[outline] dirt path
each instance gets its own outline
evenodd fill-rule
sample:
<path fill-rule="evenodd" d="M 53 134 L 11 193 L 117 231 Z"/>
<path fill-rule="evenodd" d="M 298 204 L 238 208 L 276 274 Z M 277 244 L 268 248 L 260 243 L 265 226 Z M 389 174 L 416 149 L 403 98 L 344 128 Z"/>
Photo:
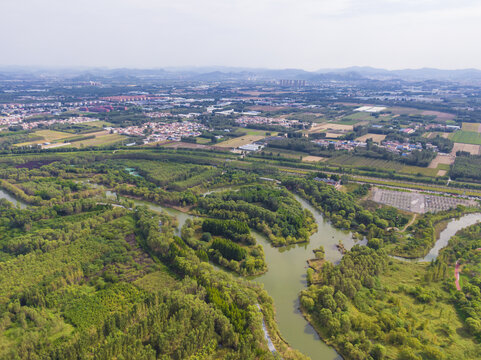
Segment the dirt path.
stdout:
<path fill-rule="evenodd" d="M 459 276 L 461 265 L 459 264 L 459 260 L 456 261 L 455 270 L 455 282 L 456 288 L 459 292 L 461 290 L 460 283 L 459 285 L 460 274 Z"/>
<path fill-rule="evenodd" d="M 456 262 L 455 269 L 455 282 L 456 288 L 459 292 L 461 289 L 459 282 L 461 269 L 462 266 L 459 263 L 459 258 Z M 478 248 L 474 250 L 477 251 L 481 251 L 481 248 Z"/>
<path fill-rule="evenodd" d="M 401 232 L 405 232 L 407 228 L 413 224 L 417 217 L 417 214 L 415 213 L 412 218 L 405 226 L 401 231 Z"/>

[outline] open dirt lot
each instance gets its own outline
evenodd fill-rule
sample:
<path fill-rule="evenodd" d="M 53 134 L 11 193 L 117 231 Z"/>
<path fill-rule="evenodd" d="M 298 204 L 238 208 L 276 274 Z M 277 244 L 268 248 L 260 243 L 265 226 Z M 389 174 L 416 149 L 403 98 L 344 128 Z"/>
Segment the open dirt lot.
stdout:
<path fill-rule="evenodd" d="M 372 142 L 380 143 L 385 139 L 386 135 L 378 134 L 367 134 L 357 138 L 356 141 L 359 141 L 364 142 L 368 139 L 370 138 L 374 141 Z"/>
<path fill-rule="evenodd" d="M 453 150 L 452 148 L 451 155 L 455 155 L 457 151 L 463 151 L 468 152 L 473 155 L 477 155 L 480 154 L 480 150 L 481 146 L 480 145 L 466 144 L 458 143 L 454 143 Z"/>
<path fill-rule="evenodd" d="M 455 156 L 449 155 L 440 155 L 438 154 L 432 161 L 428 167 L 429 168 L 433 168 L 433 169 L 437 168 L 439 164 L 444 164 L 449 165 L 453 164 L 455 160 Z"/>
<path fill-rule="evenodd" d="M 320 132 L 327 130 L 346 131 L 352 131 L 353 129 L 353 125 L 348 125 L 329 123 L 322 123 L 318 124 L 313 124 L 313 125 L 309 131 L 309 133 L 313 133 Z"/>
<path fill-rule="evenodd" d="M 302 161 L 305 162 L 321 162 L 326 160 L 326 158 L 317 156 L 310 156 L 312 155 L 303 157 Z"/>
<path fill-rule="evenodd" d="M 327 132 L 326 134 L 326 138 L 335 139 L 340 137 L 344 135 L 345 134 L 339 133 Z"/>
<path fill-rule="evenodd" d="M 243 136 L 225 141 L 218 144 L 217 145 L 217 146 L 222 147 L 235 148 L 244 145 L 250 144 L 254 142 L 262 139 L 266 137 L 265 136 L 257 135 L 246 135 L 244 136 Z"/>

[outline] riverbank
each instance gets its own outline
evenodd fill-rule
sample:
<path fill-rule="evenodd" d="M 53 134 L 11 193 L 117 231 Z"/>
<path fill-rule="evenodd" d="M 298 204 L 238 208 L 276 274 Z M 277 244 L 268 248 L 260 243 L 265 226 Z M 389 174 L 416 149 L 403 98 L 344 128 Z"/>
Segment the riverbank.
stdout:
<path fill-rule="evenodd" d="M 288 360 L 309 360 L 310 358 L 299 351 L 291 347 L 284 337 L 283 338 L 278 327 L 276 320 L 276 313 L 272 302 L 265 301 L 261 306 L 260 311 L 262 312 L 266 327 L 266 330 L 271 341 L 276 351 L 283 359 Z"/>

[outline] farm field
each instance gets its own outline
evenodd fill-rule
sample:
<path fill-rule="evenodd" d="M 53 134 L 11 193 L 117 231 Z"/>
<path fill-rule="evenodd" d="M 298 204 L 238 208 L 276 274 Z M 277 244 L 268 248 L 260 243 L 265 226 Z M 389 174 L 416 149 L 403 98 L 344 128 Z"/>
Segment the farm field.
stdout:
<path fill-rule="evenodd" d="M 197 137 L 196 140 L 197 143 L 200 144 L 205 144 L 210 142 L 211 140 L 207 138 L 201 137 Z"/>
<path fill-rule="evenodd" d="M 303 157 L 302 161 L 305 162 L 322 162 L 326 160 L 327 159 L 323 157 L 308 155 L 310 156 Z"/>
<path fill-rule="evenodd" d="M 437 176 L 437 170 L 439 169 L 433 169 L 416 166 L 406 165 L 404 165 L 400 171 L 401 173 L 417 175 L 415 174 L 421 174 L 426 176 L 430 176 L 432 177 Z"/>
<path fill-rule="evenodd" d="M 44 139 L 40 140 L 36 140 L 34 141 L 17 144 L 14 146 L 24 146 L 40 144 L 47 142 L 52 142 L 61 140 L 70 137 L 72 137 L 72 134 L 70 133 L 63 132 L 51 130 L 38 130 L 33 133 L 32 136 L 40 136 Z"/>
<path fill-rule="evenodd" d="M 343 123 L 350 120 L 356 120 L 356 122 L 363 120 L 362 121 L 376 120 L 376 118 L 372 116 L 371 115 L 370 113 L 366 112 L 356 112 L 354 113 L 346 116 L 342 118 L 342 121 Z"/>
<path fill-rule="evenodd" d="M 236 148 L 240 146 L 249 144 L 262 139 L 265 138 L 265 135 L 247 135 L 243 136 L 225 141 L 218 144 L 215 146 L 230 148 Z"/>
<path fill-rule="evenodd" d="M 449 170 L 449 165 L 453 164 L 455 160 L 455 157 L 451 155 L 448 156 L 444 155 L 440 155 L 438 154 L 432 161 L 428 167 L 428 168 L 435 169 L 439 168 L 439 165 L 447 165 L 447 169 Z"/>
<path fill-rule="evenodd" d="M 455 115 L 453 114 L 442 112 L 437 111 L 423 110 L 412 108 L 407 107 L 395 106 L 396 107 L 391 107 L 386 110 L 390 111 L 395 114 L 400 115 L 413 115 L 436 116 L 438 120 L 444 120 L 446 121 L 455 119 Z"/>
<path fill-rule="evenodd" d="M 462 130 L 465 131 L 481 133 L 481 123 L 469 123 L 463 122 L 462 126 Z"/>
<path fill-rule="evenodd" d="M 335 139 L 336 139 L 344 135 L 345 134 L 340 133 L 328 132 L 326 134 L 326 138 Z"/>
<path fill-rule="evenodd" d="M 265 136 L 263 137 L 268 136 L 267 133 L 270 133 L 272 137 L 278 134 L 278 132 L 274 132 L 262 130 L 253 129 L 245 128 L 238 128 L 237 127 L 236 132 L 245 133 L 248 135 Z"/>
<path fill-rule="evenodd" d="M 481 146 L 479 145 L 470 144 L 456 143 L 455 141 L 452 151 L 451 150 L 451 155 L 455 156 L 457 151 L 461 151 L 468 152 L 473 155 L 477 155 L 480 154 L 480 150 Z"/>
<path fill-rule="evenodd" d="M 309 156 L 308 153 L 290 150 L 273 148 L 264 148 L 263 151 L 267 154 L 271 154 L 274 156 L 281 156 L 285 158 L 293 158 L 298 159 L 301 157 L 305 158 Z"/>
<path fill-rule="evenodd" d="M 354 126 L 345 124 L 332 123 L 328 123 L 314 124 L 308 132 L 311 133 L 315 133 L 322 132 L 330 130 L 343 131 L 352 131 Z"/>
<path fill-rule="evenodd" d="M 341 120 L 333 122 L 334 124 L 347 125 L 355 125 L 359 123 L 360 123 L 359 120 L 354 119 L 342 118 Z M 366 120 L 362 122 L 369 122 Z"/>
<path fill-rule="evenodd" d="M 477 132 L 467 131 L 462 130 L 454 133 L 449 136 L 450 139 L 456 143 L 471 144 L 477 145 L 481 145 L 481 134 Z"/>
<path fill-rule="evenodd" d="M 95 146 L 104 146 L 113 144 L 121 141 L 127 139 L 127 137 L 119 134 L 110 134 L 107 132 L 101 132 L 97 133 L 89 134 L 90 135 L 95 135 L 95 138 L 85 140 L 81 141 L 73 142 L 70 146 L 78 148 L 82 147 Z"/>
<path fill-rule="evenodd" d="M 430 139 L 432 139 L 436 137 L 436 136 L 440 136 L 444 138 L 448 138 L 450 134 L 451 133 L 443 132 L 428 132 L 424 134 L 423 133 L 423 137 Z"/>
<path fill-rule="evenodd" d="M 112 124 L 106 121 L 100 120 L 98 121 L 88 122 L 82 123 L 80 124 L 84 124 L 89 126 L 101 128 L 105 126 L 112 126 Z"/>
<path fill-rule="evenodd" d="M 329 164 L 338 165 L 357 167 L 364 167 L 381 169 L 386 170 L 392 170 L 403 173 L 410 174 L 416 174 L 420 173 L 427 176 L 436 176 L 437 172 L 437 169 L 432 169 L 415 166 L 404 165 L 404 164 L 394 161 L 385 160 L 381 159 L 375 159 L 364 157 L 352 155 L 342 155 L 331 159 L 327 161 Z"/>
<path fill-rule="evenodd" d="M 374 141 L 372 142 L 380 143 L 385 139 L 386 135 L 378 134 L 369 134 L 368 132 L 368 134 L 361 136 L 354 140 L 364 142 L 368 139 L 370 138 Z"/>
<path fill-rule="evenodd" d="M 379 159 L 373 159 L 365 157 L 350 155 L 341 155 L 328 160 L 328 164 L 343 165 L 358 167 L 370 167 L 383 169 L 388 170 L 394 170 L 398 171 L 402 169 L 404 165 L 400 163 L 394 161 L 390 161 Z"/>

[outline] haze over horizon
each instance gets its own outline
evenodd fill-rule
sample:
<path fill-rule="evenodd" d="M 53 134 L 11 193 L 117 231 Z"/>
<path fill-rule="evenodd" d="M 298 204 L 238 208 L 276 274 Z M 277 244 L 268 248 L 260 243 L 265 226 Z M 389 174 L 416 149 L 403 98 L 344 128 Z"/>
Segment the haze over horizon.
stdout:
<path fill-rule="evenodd" d="M 329 68 L 341 68 L 353 66 L 369 66 L 391 70 L 427 68 L 452 69 L 481 68 L 481 48 L 476 46 L 477 36 L 481 31 L 481 5 L 473 0 L 420 0 L 366 0 L 315 1 L 311 0 L 255 0 L 233 1 L 205 0 L 201 2 L 190 0 L 167 1 L 141 0 L 86 0 L 81 3 L 52 0 L 38 2 L 31 0 L 3 0 L 0 4 L 0 12 L 6 15 L 0 24 L 0 44 L 4 50 L 0 62 L 1 66 L 148 68 L 220 66 L 279 69 L 293 68 L 311 71 Z"/>

